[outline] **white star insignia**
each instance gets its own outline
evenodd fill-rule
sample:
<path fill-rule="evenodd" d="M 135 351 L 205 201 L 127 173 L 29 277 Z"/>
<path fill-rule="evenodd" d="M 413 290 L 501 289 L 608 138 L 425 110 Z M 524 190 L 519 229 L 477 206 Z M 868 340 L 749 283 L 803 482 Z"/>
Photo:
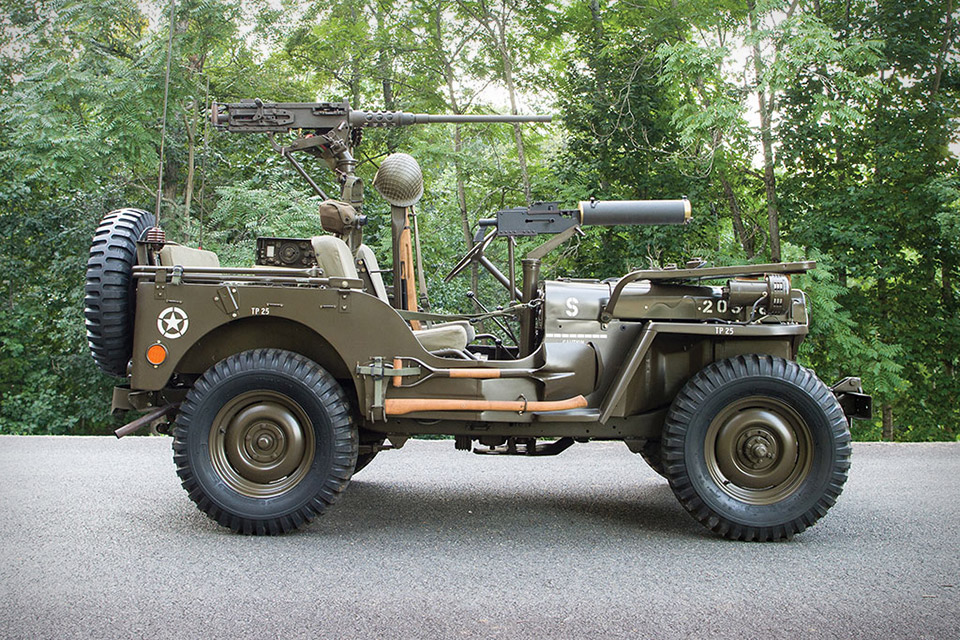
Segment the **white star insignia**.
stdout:
<path fill-rule="evenodd" d="M 182 309 L 178 307 L 168 307 L 159 314 L 157 325 L 160 332 L 163 336 L 169 339 L 176 339 L 183 336 L 186 332 L 189 325 L 189 321 L 186 312 Z"/>

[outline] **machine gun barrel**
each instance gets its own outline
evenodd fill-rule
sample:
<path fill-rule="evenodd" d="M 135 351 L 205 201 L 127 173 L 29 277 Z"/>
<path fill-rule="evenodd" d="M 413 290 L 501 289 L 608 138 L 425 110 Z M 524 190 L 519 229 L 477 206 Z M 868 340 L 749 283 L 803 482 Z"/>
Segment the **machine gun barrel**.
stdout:
<path fill-rule="evenodd" d="M 651 225 L 674 224 L 684 224 L 691 216 L 691 205 L 685 198 L 676 200 L 580 201 L 578 209 L 569 210 L 561 209 L 557 202 L 537 202 L 528 207 L 518 207 L 498 211 L 495 218 L 480 219 L 479 224 L 481 237 L 486 227 L 496 227 L 498 236 L 531 236 L 543 234 L 559 234 L 574 226 Z"/>
<path fill-rule="evenodd" d="M 393 127 L 432 123 L 485 123 L 550 122 L 551 115 L 471 115 L 447 114 L 441 115 L 409 113 L 398 111 L 371 111 L 351 109 L 348 102 L 334 103 L 268 103 L 258 99 L 226 104 L 212 104 L 211 120 L 214 125 L 231 132 L 262 133 L 281 133 L 297 130 L 313 131 L 321 134 L 347 128 L 368 128 Z"/>
<path fill-rule="evenodd" d="M 438 123 L 511 123 L 540 122 L 550 122 L 553 117 L 549 115 L 531 115 L 469 114 L 465 115 L 461 114 L 409 114 L 401 112 L 394 112 L 407 120 L 401 124 Z M 353 113 L 367 113 L 354 111 Z"/>
<path fill-rule="evenodd" d="M 584 226 L 643 225 L 684 224 L 691 216 L 691 207 L 689 201 L 685 199 L 677 200 L 659 200 L 605 201 L 592 200 L 579 202 L 579 223 Z"/>

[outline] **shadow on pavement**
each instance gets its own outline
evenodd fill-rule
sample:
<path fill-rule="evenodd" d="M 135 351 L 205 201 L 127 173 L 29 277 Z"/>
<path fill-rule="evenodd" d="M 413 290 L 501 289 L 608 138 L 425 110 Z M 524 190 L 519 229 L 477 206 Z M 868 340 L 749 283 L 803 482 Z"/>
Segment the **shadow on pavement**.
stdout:
<path fill-rule="evenodd" d="M 356 533 L 409 532 L 417 529 L 448 534 L 461 540 L 465 537 L 484 538 L 506 532 L 543 536 L 552 533 L 560 536 L 609 535 L 634 536 L 651 534 L 700 538 L 715 538 L 695 523 L 677 502 L 666 483 L 637 486 L 629 495 L 587 496 L 558 488 L 555 493 L 544 495 L 533 488 L 499 492 L 459 490 L 454 492 L 439 490 L 435 487 L 405 487 L 401 490 L 387 484 L 374 481 L 353 481 L 342 501 L 303 531 L 310 535 L 326 535 L 348 531 Z"/>

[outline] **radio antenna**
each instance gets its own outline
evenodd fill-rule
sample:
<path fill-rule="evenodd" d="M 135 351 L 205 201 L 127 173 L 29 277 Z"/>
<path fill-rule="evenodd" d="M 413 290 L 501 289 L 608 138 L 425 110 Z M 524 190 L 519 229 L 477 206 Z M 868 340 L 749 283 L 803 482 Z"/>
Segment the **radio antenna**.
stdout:
<path fill-rule="evenodd" d="M 175 5 L 176 0 L 170 0 L 169 32 L 165 74 L 163 107 L 161 125 L 161 140 L 159 156 L 158 181 L 155 209 L 156 226 L 160 226 L 160 216 L 162 195 L 165 137 L 171 64 L 174 27 Z"/>

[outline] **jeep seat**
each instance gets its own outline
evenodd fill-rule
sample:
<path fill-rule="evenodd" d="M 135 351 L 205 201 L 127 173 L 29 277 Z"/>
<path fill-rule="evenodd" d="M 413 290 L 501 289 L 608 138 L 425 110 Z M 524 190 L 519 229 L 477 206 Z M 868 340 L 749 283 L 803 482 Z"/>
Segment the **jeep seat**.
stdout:
<path fill-rule="evenodd" d="M 351 252 L 344 241 L 332 235 L 311 237 L 311 242 L 317 261 L 325 277 L 343 277 L 353 279 L 360 279 Z"/>
<path fill-rule="evenodd" d="M 327 277 L 343 277 L 358 279 L 359 275 L 351 253 L 345 242 L 341 239 L 331 235 L 311 237 L 311 242 L 319 265 Z M 435 325 L 431 328 L 414 331 L 414 335 L 427 351 L 453 350 L 463 351 L 476 335 L 473 326 L 466 320 Z M 375 295 L 385 303 L 389 303 L 379 270 L 379 266 L 373 253 L 367 246 L 361 245 L 357 255 L 371 276 Z"/>
<path fill-rule="evenodd" d="M 192 248 L 176 244 L 165 244 L 161 249 L 159 253 L 160 266 L 216 267 L 220 266 L 219 259 L 215 252 Z"/>

